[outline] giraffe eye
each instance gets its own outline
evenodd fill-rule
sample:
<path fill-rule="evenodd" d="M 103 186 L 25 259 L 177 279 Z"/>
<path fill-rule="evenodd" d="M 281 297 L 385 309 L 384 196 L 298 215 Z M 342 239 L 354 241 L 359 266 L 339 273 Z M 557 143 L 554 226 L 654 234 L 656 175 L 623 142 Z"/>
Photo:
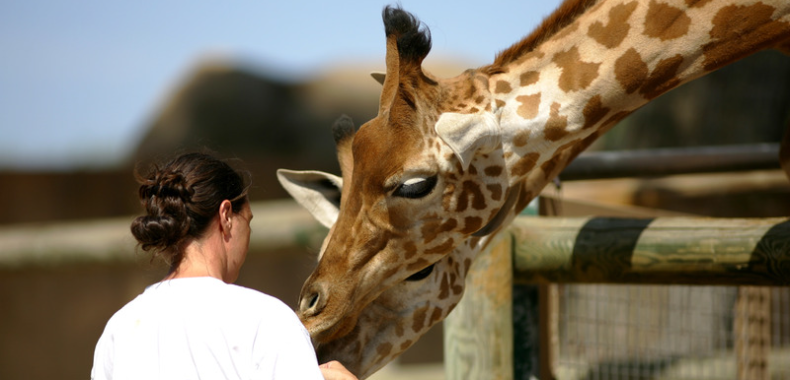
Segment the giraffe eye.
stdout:
<path fill-rule="evenodd" d="M 410 179 L 401 184 L 393 193 L 394 196 L 413 199 L 421 198 L 427 196 L 434 188 L 437 182 L 437 176 L 434 176 L 426 178 L 416 178 Z"/>
<path fill-rule="evenodd" d="M 407 278 L 406 281 L 418 281 L 427 278 L 432 272 L 434 268 L 435 264 L 432 264 Z"/>

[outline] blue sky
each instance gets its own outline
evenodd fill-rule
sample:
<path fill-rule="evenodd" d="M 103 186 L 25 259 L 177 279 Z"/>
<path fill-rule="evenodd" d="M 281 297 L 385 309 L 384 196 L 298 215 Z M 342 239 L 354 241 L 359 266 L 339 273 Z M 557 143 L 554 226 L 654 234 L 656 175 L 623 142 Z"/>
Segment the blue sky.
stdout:
<path fill-rule="evenodd" d="M 384 43 L 381 9 L 392 2 L 363 0 L 311 1 L 239 1 L 217 2 L 176 0 L 143 0 L 120 2 L 77 0 L 52 1 L 36 0 L 0 0 L 0 170 L 63 170 L 106 167 L 122 160 L 137 143 L 158 105 L 200 59 L 211 56 L 243 61 L 273 75 L 297 81 L 346 62 L 358 60 L 384 63 Z M 559 4 L 559 0 L 485 1 L 401 0 L 400 5 L 420 18 L 431 30 L 434 43 L 430 57 L 455 57 L 472 67 L 490 62 L 496 54 L 527 34 Z"/>

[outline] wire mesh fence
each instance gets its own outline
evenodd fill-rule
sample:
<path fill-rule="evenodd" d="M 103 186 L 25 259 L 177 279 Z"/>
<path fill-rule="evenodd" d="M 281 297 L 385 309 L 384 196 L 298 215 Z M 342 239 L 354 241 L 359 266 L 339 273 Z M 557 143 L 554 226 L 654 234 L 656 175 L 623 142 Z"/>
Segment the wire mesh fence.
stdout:
<path fill-rule="evenodd" d="M 790 379 L 790 289 L 764 287 L 652 285 L 555 285 L 552 292 L 556 302 L 556 311 L 553 323 L 555 352 L 553 365 L 556 378 L 562 380 L 672 379 L 676 380 L 763 379 Z"/>

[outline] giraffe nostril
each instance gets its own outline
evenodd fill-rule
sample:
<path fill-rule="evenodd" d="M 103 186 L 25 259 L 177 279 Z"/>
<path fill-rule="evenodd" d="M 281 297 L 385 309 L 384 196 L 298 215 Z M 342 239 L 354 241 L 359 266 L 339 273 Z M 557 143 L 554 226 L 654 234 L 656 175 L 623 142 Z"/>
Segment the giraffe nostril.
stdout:
<path fill-rule="evenodd" d="M 309 310 L 310 309 L 314 308 L 318 301 L 320 297 L 318 293 L 315 293 L 310 299 L 308 306 Z"/>
<path fill-rule="evenodd" d="M 305 316 L 314 316 L 320 313 L 326 305 L 326 297 L 324 287 L 319 284 L 312 284 L 302 296 L 300 302 L 300 311 Z"/>

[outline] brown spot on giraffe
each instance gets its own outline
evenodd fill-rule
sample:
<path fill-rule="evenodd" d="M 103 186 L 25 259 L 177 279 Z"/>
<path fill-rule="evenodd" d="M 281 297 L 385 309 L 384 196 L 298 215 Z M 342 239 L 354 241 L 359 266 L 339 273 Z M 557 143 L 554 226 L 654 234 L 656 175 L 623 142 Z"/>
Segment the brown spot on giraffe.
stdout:
<path fill-rule="evenodd" d="M 506 94 L 511 92 L 512 88 L 509 82 L 501 80 L 496 82 L 494 92 L 497 94 Z"/>
<path fill-rule="evenodd" d="M 471 207 L 477 210 L 483 210 L 486 206 L 486 202 L 479 185 L 475 181 L 467 180 L 462 183 L 462 192 L 459 197 L 456 211 L 460 212 L 466 210 L 468 206 L 469 198 L 472 199 Z"/>
<path fill-rule="evenodd" d="M 400 350 L 403 351 L 409 348 L 413 343 L 413 341 L 411 340 L 407 340 L 400 344 Z"/>
<path fill-rule="evenodd" d="M 533 153 L 529 153 L 520 158 L 514 165 L 513 169 L 511 171 L 512 176 L 517 177 L 523 176 L 534 168 L 540 156 L 538 153 L 534 152 Z"/>
<path fill-rule="evenodd" d="M 411 259 L 417 252 L 417 248 L 415 243 L 411 241 L 409 241 L 404 244 L 404 258 L 407 260 Z"/>
<path fill-rule="evenodd" d="M 440 283 L 440 292 L 438 296 L 439 299 L 442 300 L 447 299 L 450 295 L 450 284 L 448 278 L 448 274 L 445 272 Z"/>
<path fill-rule="evenodd" d="M 462 284 L 456 284 L 455 278 L 454 274 L 451 282 L 453 293 L 454 295 L 458 295 L 462 293 L 464 289 L 464 288 Z M 450 309 L 446 312 L 449 313 Z"/>
<path fill-rule="evenodd" d="M 471 234 L 481 229 L 483 221 L 480 217 L 469 216 L 464 219 L 465 226 L 461 232 L 465 234 Z"/>
<path fill-rule="evenodd" d="M 520 103 L 520 104 L 517 110 L 518 115 L 525 119 L 531 119 L 537 116 L 539 108 L 541 93 L 530 95 L 522 95 L 516 97 L 516 101 Z"/>
<path fill-rule="evenodd" d="M 451 231 L 457 227 L 457 221 L 454 219 L 449 219 L 440 225 L 438 232 L 447 232 Z"/>
<path fill-rule="evenodd" d="M 380 357 L 384 357 L 388 356 L 391 352 L 393 347 L 391 343 L 387 342 L 384 342 L 379 345 L 376 349 L 379 356 Z"/>
<path fill-rule="evenodd" d="M 688 32 L 691 22 L 691 18 L 682 10 L 664 3 L 658 3 L 654 0 L 650 2 L 644 24 L 644 34 L 649 37 L 658 38 L 664 41 L 678 38 L 683 36 Z"/>
<path fill-rule="evenodd" d="M 579 24 L 578 22 L 574 22 L 564 28 L 553 37 L 558 40 L 563 38 L 573 33 L 577 30 L 579 29 Z"/>
<path fill-rule="evenodd" d="M 423 244 L 427 244 L 433 241 L 439 233 L 438 228 L 439 221 L 433 221 L 431 222 L 426 222 L 421 228 L 421 233 L 423 237 Z"/>
<path fill-rule="evenodd" d="M 750 6 L 740 6 L 732 5 L 721 8 L 713 19 L 713 27 L 710 32 L 711 42 L 702 46 L 705 57 L 703 64 L 704 70 L 713 70 L 742 58 L 760 49 L 776 46 L 781 42 L 787 40 L 787 36 L 790 31 L 790 23 L 771 20 L 775 8 L 759 2 Z"/>
<path fill-rule="evenodd" d="M 676 75 L 684 59 L 680 54 L 660 61 L 656 67 L 647 79 L 641 88 L 640 93 L 650 100 L 672 89 L 681 83 L 680 79 Z"/>
<path fill-rule="evenodd" d="M 504 167 L 497 165 L 492 165 L 494 166 L 489 166 L 484 169 L 484 174 L 488 177 L 497 177 L 501 175 L 503 171 Z"/>
<path fill-rule="evenodd" d="M 495 102 L 497 108 L 501 108 L 505 106 L 506 105 L 505 101 L 498 99 L 496 99 Z"/>
<path fill-rule="evenodd" d="M 630 29 L 628 21 L 631 15 L 637 6 L 637 2 L 633 1 L 625 4 L 619 4 L 613 7 L 609 11 L 609 23 L 605 25 L 599 20 L 590 25 L 588 31 L 588 35 L 596 41 L 606 47 L 611 49 L 619 46 L 626 37 Z"/>
<path fill-rule="evenodd" d="M 426 255 L 427 254 L 442 254 L 442 255 L 450 251 L 454 248 L 454 241 L 452 238 L 448 238 L 445 242 L 432 248 L 425 250 Z"/>
<path fill-rule="evenodd" d="M 527 71 L 529 72 L 522 73 L 519 78 L 520 78 L 520 86 L 524 87 L 538 82 L 540 76 L 540 72 L 536 71 Z"/>
<path fill-rule="evenodd" d="M 559 115 L 560 104 L 555 102 L 551 105 L 550 117 L 544 127 L 544 135 L 547 140 L 552 141 L 556 141 L 564 137 L 569 133 L 566 129 L 567 125 L 567 116 L 563 116 Z"/>
<path fill-rule="evenodd" d="M 502 195 L 502 186 L 498 184 L 490 184 L 485 187 L 490 191 L 491 195 L 491 199 L 495 201 L 499 201 L 501 199 Z"/>
<path fill-rule="evenodd" d="M 396 336 L 401 337 L 404 335 L 405 331 L 402 323 L 397 323 L 395 326 L 395 328 Z"/>
<path fill-rule="evenodd" d="M 529 130 L 521 130 L 517 132 L 513 138 L 513 142 L 514 146 L 518 147 L 522 147 L 526 145 L 527 145 L 531 131 Z"/>
<path fill-rule="evenodd" d="M 646 79 L 649 71 L 647 64 L 643 61 L 640 55 L 634 48 L 630 48 L 621 56 L 615 62 L 615 77 L 620 84 L 625 90 L 627 94 L 631 94 L 640 88 Z"/>
<path fill-rule="evenodd" d="M 603 107 L 601 95 L 595 95 L 587 102 L 582 112 L 585 118 L 585 122 L 582 129 L 586 129 L 592 127 L 606 116 L 609 112 L 611 108 Z"/>
<path fill-rule="evenodd" d="M 575 46 L 567 51 L 558 53 L 553 57 L 552 61 L 563 70 L 559 79 L 559 88 L 566 92 L 578 91 L 587 88 L 598 76 L 600 63 L 586 62 L 582 61 L 578 47 Z"/>
<path fill-rule="evenodd" d="M 435 307 L 431 315 L 429 322 L 429 324 L 433 325 L 434 324 L 441 320 L 443 313 L 441 308 Z"/>

